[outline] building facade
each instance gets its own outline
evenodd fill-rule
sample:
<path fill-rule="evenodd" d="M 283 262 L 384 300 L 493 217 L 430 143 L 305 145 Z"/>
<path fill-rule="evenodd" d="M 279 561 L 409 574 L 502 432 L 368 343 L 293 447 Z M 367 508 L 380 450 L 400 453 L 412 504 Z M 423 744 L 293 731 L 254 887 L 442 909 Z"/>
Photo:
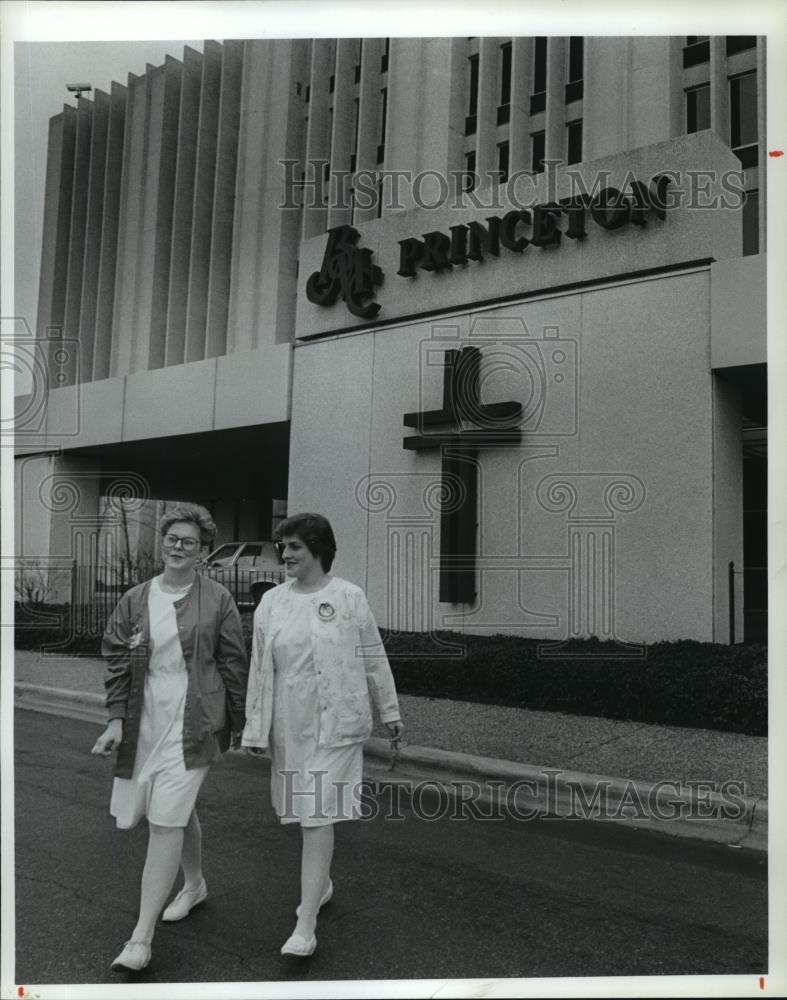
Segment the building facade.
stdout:
<path fill-rule="evenodd" d="M 223 540 L 268 537 L 275 512 L 318 509 L 333 521 L 340 549 L 335 571 L 365 587 L 382 623 L 394 629 L 511 632 L 550 639 L 592 635 L 615 642 L 626 656 L 634 643 L 683 638 L 724 642 L 765 637 L 765 341 L 764 40 L 748 36 L 692 37 L 316 39 L 210 42 L 63 111 L 50 124 L 38 329 L 30 335 L 38 371 L 31 396 L 20 400 L 17 457 L 17 553 L 55 563 L 92 559 L 113 501 L 196 499 L 211 506 Z"/>

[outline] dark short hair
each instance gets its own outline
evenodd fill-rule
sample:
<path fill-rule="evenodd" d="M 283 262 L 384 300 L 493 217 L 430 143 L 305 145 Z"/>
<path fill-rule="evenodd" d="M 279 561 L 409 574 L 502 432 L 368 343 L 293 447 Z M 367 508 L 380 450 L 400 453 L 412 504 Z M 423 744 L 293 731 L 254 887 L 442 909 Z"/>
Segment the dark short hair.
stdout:
<path fill-rule="evenodd" d="M 192 503 L 180 503 L 166 510 L 160 522 L 160 532 L 163 537 L 175 522 L 189 522 L 193 524 L 199 529 L 201 545 L 208 546 L 212 543 L 217 529 L 209 511 L 203 506 Z"/>
<path fill-rule="evenodd" d="M 287 518 L 278 524 L 274 532 L 274 537 L 277 541 L 286 536 L 297 536 L 307 547 L 314 556 L 319 558 L 326 573 L 330 570 L 337 550 L 334 533 L 329 521 L 324 516 L 313 513 L 300 513 Z"/>

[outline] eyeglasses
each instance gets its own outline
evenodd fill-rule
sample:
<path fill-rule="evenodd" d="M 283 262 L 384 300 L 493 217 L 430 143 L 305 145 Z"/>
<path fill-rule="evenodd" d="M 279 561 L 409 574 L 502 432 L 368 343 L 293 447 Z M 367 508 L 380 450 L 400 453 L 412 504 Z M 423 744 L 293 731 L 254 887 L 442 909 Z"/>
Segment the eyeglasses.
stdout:
<path fill-rule="evenodd" d="M 165 548 L 175 548 L 179 543 L 184 553 L 193 553 L 199 548 L 200 544 L 199 540 L 188 537 L 182 537 L 172 533 L 166 533 L 162 539 L 162 543 Z"/>

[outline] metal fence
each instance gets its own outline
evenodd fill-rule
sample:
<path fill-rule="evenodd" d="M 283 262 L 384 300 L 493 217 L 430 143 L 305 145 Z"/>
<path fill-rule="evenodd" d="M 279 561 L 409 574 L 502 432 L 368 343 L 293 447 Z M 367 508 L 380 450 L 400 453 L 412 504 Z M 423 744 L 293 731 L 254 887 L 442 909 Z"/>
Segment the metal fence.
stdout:
<path fill-rule="evenodd" d="M 119 567 L 108 574 L 106 568 L 90 564 L 78 564 L 74 562 L 71 567 L 70 596 L 71 627 L 73 632 L 85 635 L 102 633 L 113 610 L 122 595 L 133 586 L 140 582 L 127 567 Z M 223 585 L 232 595 L 241 610 L 251 610 L 256 606 L 264 592 L 285 579 L 284 569 L 279 572 L 260 572 L 250 568 L 236 567 L 202 567 L 200 572 Z"/>

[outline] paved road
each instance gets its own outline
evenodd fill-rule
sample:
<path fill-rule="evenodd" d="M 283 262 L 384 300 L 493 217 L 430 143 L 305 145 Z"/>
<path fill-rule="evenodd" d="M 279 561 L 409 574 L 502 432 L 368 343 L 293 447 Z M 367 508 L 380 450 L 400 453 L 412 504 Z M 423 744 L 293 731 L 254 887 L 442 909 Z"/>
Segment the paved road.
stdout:
<path fill-rule="evenodd" d="M 16 983 L 189 982 L 695 974 L 764 974 L 767 970 L 767 870 L 762 856 L 726 847 L 692 843 L 587 822 L 423 820 L 406 809 L 400 821 L 377 819 L 338 827 L 334 872 L 336 893 L 319 922 L 317 953 L 307 961 L 280 957 L 279 948 L 292 929 L 298 896 L 299 833 L 274 823 L 269 805 L 266 761 L 231 754 L 209 774 L 200 799 L 210 899 L 181 924 L 159 926 L 151 966 L 140 975 L 112 974 L 108 966 L 132 928 L 147 831 L 117 832 L 107 811 L 111 783 L 110 763 L 87 754 L 98 730 L 90 724 L 20 710 L 16 714 Z"/>

